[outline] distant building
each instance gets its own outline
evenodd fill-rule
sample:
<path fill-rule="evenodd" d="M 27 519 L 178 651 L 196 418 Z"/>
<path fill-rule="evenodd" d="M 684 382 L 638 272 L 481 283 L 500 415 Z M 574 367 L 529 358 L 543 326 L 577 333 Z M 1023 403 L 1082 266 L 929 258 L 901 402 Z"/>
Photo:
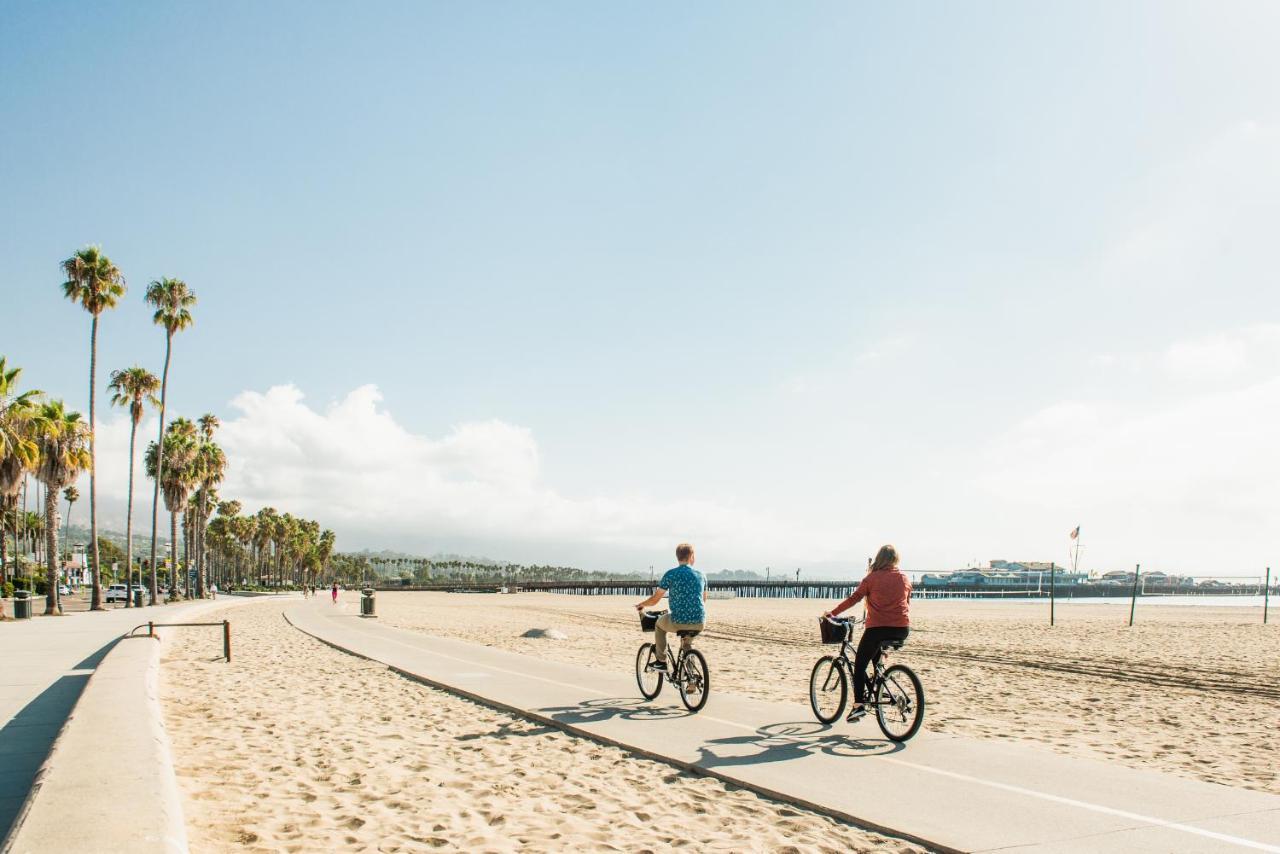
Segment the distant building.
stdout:
<path fill-rule="evenodd" d="M 1069 586 L 1083 582 L 1088 577 L 1082 572 L 1073 572 L 1052 562 L 991 560 L 987 569 L 969 568 L 949 572 L 924 574 L 921 579 L 922 587 L 936 587 L 959 586 L 972 587 L 983 586 L 1020 587 L 1042 589 L 1049 584 L 1051 577 L 1056 586 Z"/>

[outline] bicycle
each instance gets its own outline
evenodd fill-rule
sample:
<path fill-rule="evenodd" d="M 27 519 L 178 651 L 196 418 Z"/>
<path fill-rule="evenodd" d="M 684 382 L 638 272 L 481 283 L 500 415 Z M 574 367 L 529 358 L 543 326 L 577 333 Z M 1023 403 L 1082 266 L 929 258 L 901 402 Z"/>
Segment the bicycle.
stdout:
<path fill-rule="evenodd" d="M 691 712 L 697 712 L 705 705 L 709 691 L 709 670 L 705 659 L 700 652 L 691 648 L 687 650 L 682 645 L 677 655 L 672 654 L 672 645 L 668 644 L 666 652 L 666 670 L 656 670 L 653 666 L 658 660 L 655 645 L 649 641 L 640 646 L 636 659 L 636 679 L 642 696 L 647 700 L 654 700 L 661 691 L 664 677 L 675 685 L 686 708 Z M 641 631 L 653 631 L 657 621 L 666 611 L 641 613 Z M 697 636 L 698 631 L 681 630 L 675 633 L 681 638 Z"/>
<path fill-rule="evenodd" d="M 895 742 L 905 742 L 914 736 L 922 724 L 925 708 L 924 689 L 918 676 L 907 665 L 897 664 L 885 667 L 884 660 L 891 652 L 901 649 L 905 641 L 890 640 L 881 642 L 879 653 L 873 660 L 874 674 L 868 687 L 869 705 L 874 708 L 878 725 L 886 737 Z M 819 621 L 824 643 L 840 643 L 839 654 L 822 656 L 815 665 L 811 674 L 809 692 L 811 706 L 818 721 L 828 725 L 839 719 L 844 712 L 854 668 L 850 650 L 853 627 L 864 621 L 822 617 Z"/>

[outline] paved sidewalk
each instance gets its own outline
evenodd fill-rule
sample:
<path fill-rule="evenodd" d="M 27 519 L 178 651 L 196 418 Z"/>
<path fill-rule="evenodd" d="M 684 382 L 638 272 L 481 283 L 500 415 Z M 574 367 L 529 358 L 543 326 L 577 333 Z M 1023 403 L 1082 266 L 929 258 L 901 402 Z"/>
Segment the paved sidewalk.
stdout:
<path fill-rule="evenodd" d="M 131 609 L 114 609 L 0 623 L 0 648 L 5 658 L 0 670 L 0 841 L 6 837 L 40 770 L 94 670 L 123 634 L 142 622 L 172 622 L 196 602 Z"/>
<path fill-rule="evenodd" d="M 715 693 L 715 654 L 710 657 L 712 692 L 704 711 L 689 716 L 668 685 L 652 704 L 641 701 L 628 661 L 616 673 L 537 659 L 477 645 L 390 628 L 358 617 L 349 608 L 318 601 L 287 609 L 286 617 L 298 628 L 337 647 L 386 664 L 404 674 L 582 735 L 729 781 L 766 795 L 828 812 L 866 827 L 915 840 L 941 850 L 1067 852 L 1280 850 L 1280 797 L 1111 764 L 1071 758 L 1032 746 L 941 736 L 925 731 L 903 747 L 884 740 L 873 721 L 827 727 L 815 723 L 807 704 L 772 703 Z"/>

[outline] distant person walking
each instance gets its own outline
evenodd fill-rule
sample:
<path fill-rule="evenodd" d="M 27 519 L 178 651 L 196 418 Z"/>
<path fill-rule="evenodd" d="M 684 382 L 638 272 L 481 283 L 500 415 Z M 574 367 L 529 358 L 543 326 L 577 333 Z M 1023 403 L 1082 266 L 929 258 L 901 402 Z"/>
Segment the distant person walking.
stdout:
<path fill-rule="evenodd" d="M 335 580 L 332 585 L 331 591 L 332 603 L 336 605 L 338 601 L 338 594 L 339 590 L 338 585 Z"/>
<path fill-rule="evenodd" d="M 856 720 L 865 714 L 866 693 L 869 684 L 868 667 L 872 661 L 879 658 L 880 643 L 889 640 L 906 640 L 909 634 L 909 605 L 912 589 L 911 581 L 899 569 L 899 556 L 894 546 L 885 544 L 878 552 L 865 577 L 852 594 L 823 617 L 834 618 L 859 601 L 866 600 L 867 616 L 864 631 L 857 648 L 854 665 L 854 679 L 855 701 L 847 719 Z"/>

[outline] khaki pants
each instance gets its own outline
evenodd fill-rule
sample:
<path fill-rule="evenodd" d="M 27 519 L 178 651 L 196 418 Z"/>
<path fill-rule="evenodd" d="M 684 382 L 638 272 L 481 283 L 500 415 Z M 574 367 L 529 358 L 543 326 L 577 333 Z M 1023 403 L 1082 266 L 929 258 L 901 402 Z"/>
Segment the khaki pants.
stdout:
<path fill-rule="evenodd" d="M 655 637 L 654 642 L 656 654 L 659 660 L 663 660 L 666 654 L 667 642 L 667 636 L 668 632 L 689 631 L 703 631 L 705 623 L 685 624 L 672 622 L 670 613 L 662 615 L 657 621 L 655 627 Z M 692 637 L 680 637 L 682 651 L 692 647 Z"/>

